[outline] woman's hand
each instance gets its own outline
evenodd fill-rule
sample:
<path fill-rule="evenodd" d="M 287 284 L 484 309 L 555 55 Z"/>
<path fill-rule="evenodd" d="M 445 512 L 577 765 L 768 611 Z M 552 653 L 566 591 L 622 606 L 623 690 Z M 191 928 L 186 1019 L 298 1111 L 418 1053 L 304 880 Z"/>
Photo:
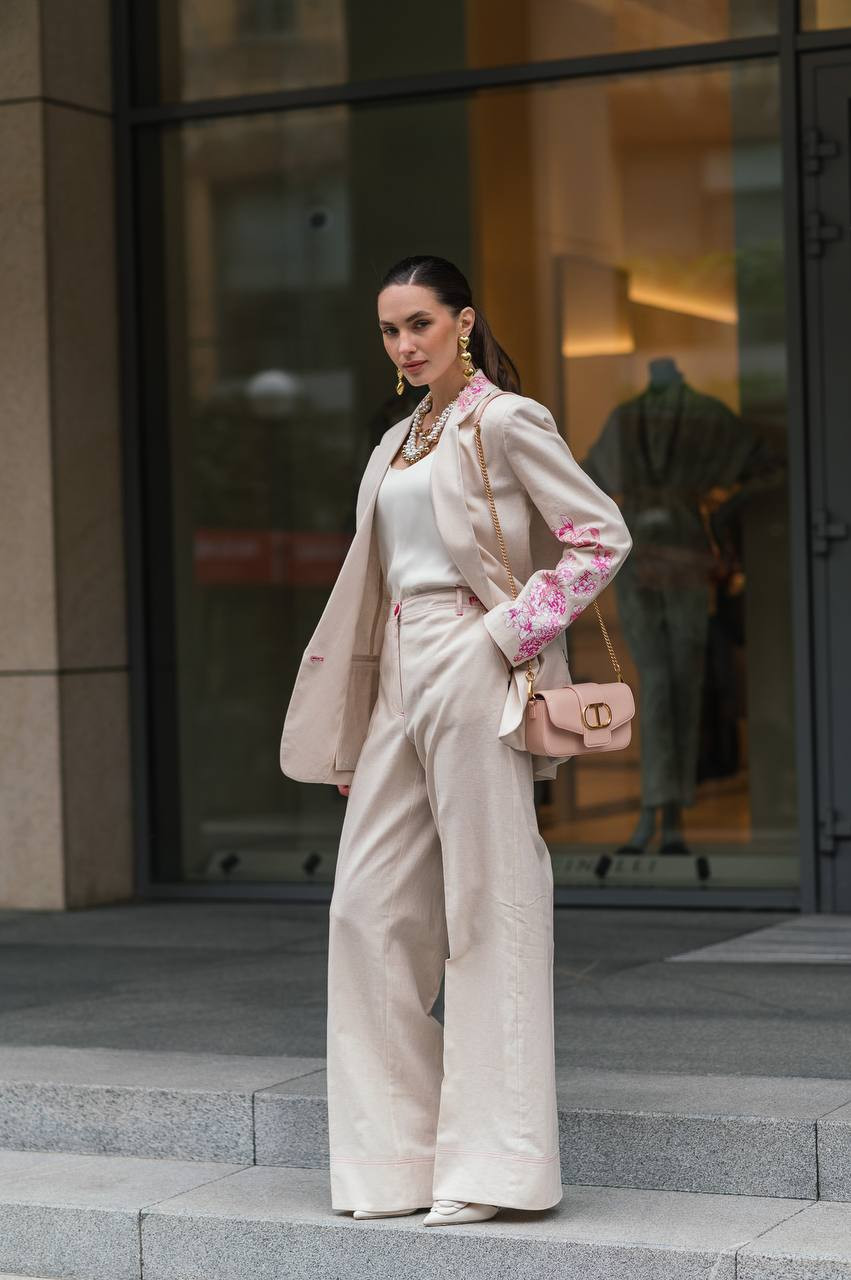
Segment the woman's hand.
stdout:
<path fill-rule="evenodd" d="M 348 797 L 350 790 L 350 784 L 337 784 L 337 788 L 340 794 L 346 797 Z"/>

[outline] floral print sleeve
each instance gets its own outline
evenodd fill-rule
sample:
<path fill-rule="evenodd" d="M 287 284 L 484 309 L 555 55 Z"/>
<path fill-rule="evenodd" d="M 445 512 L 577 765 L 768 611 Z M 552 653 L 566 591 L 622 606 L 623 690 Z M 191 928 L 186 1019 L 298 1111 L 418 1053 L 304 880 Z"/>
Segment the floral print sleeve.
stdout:
<path fill-rule="evenodd" d="M 564 550 L 555 568 L 535 571 L 518 591 L 517 599 L 503 601 L 482 616 L 485 626 L 512 666 L 522 665 L 565 630 L 611 580 L 633 543 L 617 505 L 584 472 L 575 459 L 546 407 L 526 397 L 513 403 L 502 420 L 504 446 L 509 464 Z"/>

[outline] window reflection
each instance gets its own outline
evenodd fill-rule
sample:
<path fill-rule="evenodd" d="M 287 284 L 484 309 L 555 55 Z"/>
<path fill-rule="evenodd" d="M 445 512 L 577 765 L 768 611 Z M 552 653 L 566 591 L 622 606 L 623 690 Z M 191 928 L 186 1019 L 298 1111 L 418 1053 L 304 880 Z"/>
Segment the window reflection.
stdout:
<path fill-rule="evenodd" d="M 785 456 L 786 400 L 781 252 L 781 184 L 776 67 L 762 59 L 753 65 L 635 75 L 435 100 L 259 115 L 182 126 L 151 138 L 146 181 L 163 183 L 169 414 L 148 424 L 152 443 L 164 432 L 173 478 L 167 519 L 174 547 L 183 875 L 189 879 L 330 882 L 345 802 L 332 787 L 302 786 L 280 775 L 277 753 L 283 714 L 301 653 L 324 605 L 351 536 L 357 484 L 373 443 L 414 404 L 395 395 L 395 375 L 375 334 L 375 286 L 386 265 L 419 244 L 458 262 L 470 277 L 492 325 L 522 372 L 525 392 L 550 405 L 576 457 L 623 506 L 636 550 L 600 603 L 628 678 L 639 693 L 639 714 L 630 751 L 565 765 L 538 796 L 542 829 L 553 853 L 556 884 L 669 885 L 789 886 L 797 877 Z M 567 633 L 573 679 L 606 679 L 606 656 L 593 620 L 580 617 Z M 272 5 L 267 20 L 276 22 L 298 7 Z M 625 845 L 642 845 L 641 854 L 613 856 Z M 656 830 L 643 840 L 651 809 Z M 409 132 L 418 147 L 398 147 Z M 613 858 L 601 880 L 600 858 Z"/>
<path fill-rule="evenodd" d="M 783 331 L 781 189 L 776 69 L 758 65 L 635 77 L 535 92 L 532 114 L 549 159 L 544 179 L 537 170 L 536 280 L 553 280 L 554 310 L 560 325 L 555 344 L 538 344 L 541 384 L 552 386 L 566 438 L 594 478 L 622 504 L 635 548 L 601 603 L 627 657 L 640 708 L 631 759 L 580 760 L 558 774 L 545 831 L 563 878 L 571 883 L 793 885 L 798 882 L 786 486 L 785 360 Z M 573 679 L 603 678 L 604 658 L 594 627 L 582 618 L 568 632 Z M 569 132 L 569 121 L 580 118 L 584 130 Z"/>
<path fill-rule="evenodd" d="M 800 25 L 803 30 L 812 30 L 851 27 L 851 3 L 847 0 L 800 0 Z"/>
<path fill-rule="evenodd" d="M 154 24 L 160 53 L 155 83 L 140 82 L 142 100 L 193 100 L 423 73 L 693 44 L 772 33 L 777 29 L 775 0 L 693 0 L 687 6 L 674 0 L 466 0 L 425 7 L 410 0 L 398 0 L 392 7 L 374 0 L 210 0 L 159 0 L 159 5 L 138 5 L 136 21 L 141 30 Z"/>

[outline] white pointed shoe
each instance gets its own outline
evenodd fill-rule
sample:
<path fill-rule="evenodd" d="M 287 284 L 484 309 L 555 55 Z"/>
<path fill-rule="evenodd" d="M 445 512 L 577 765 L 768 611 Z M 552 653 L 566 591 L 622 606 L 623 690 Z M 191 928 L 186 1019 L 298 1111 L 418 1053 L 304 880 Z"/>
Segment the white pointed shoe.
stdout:
<path fill-rule="evenodd" d="M 499 1206 L 475 1202 L 466 1202 L 450 1199 L 436 1199 L 433 1204 L 431 1210 L 423 1220 L 423 1225 L 444 1225 L 465 1223 L 486 1220 L 496 1215 L 499 1210 Z"/>
<path fill-rule="evenodd" d="M 421 1207 L 410 1209 L 406 1209 L 391 1211 L 370 1211 L 359 1209 L 353 1210 L 353 1218 L 360 1220 L 365 1219 L 386 1217 L 393 1216 L 406 1216 L 421 1211 Z"/>

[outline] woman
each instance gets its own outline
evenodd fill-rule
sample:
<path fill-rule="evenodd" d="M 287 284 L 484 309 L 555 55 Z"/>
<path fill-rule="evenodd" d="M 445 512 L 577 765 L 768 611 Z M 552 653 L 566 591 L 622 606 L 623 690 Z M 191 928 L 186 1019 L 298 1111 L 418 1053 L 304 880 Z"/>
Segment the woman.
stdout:
<path fill-rule="evenodd" d="M 536 689 L 568 684 L 563 631 L 612 578 L 631 543 L 617 506 L 581 471 L 545 406 L 520 394 L 517 370 L 492 335 L 461 271 L 441 257 L 406 257 L 386 274 L 378 293 L 378 323 L 401 392 L 405 379 L 426 392 L 414 412 L 387 430 L 366 465 L 357 500 L 356 532 L 328 602 L 302 658 L 281 737 L 281 768 L 298 780 L 335 783 L 347 799 L 330 908 L 327 1043 L 327 1075 L 332 1207 L 360 1218 L 409 1214 L 432 1205 L 423 1224 L 472 1222 L 492 1217 L 502 1207 L 544 1210 L 562 1198 L 553 1038 L 553 877 L 549 853 L 536 824 L 532 778 L 553 777 L 560 759 L 528 755 L 522 745 L 526 666 L 534 661 Z M 472 419 L 479 414 L 486 466 L 518 597 L 510 595 L 481 472 Z M 430 1013 L 444 981 L 444 1027 Z"/>

